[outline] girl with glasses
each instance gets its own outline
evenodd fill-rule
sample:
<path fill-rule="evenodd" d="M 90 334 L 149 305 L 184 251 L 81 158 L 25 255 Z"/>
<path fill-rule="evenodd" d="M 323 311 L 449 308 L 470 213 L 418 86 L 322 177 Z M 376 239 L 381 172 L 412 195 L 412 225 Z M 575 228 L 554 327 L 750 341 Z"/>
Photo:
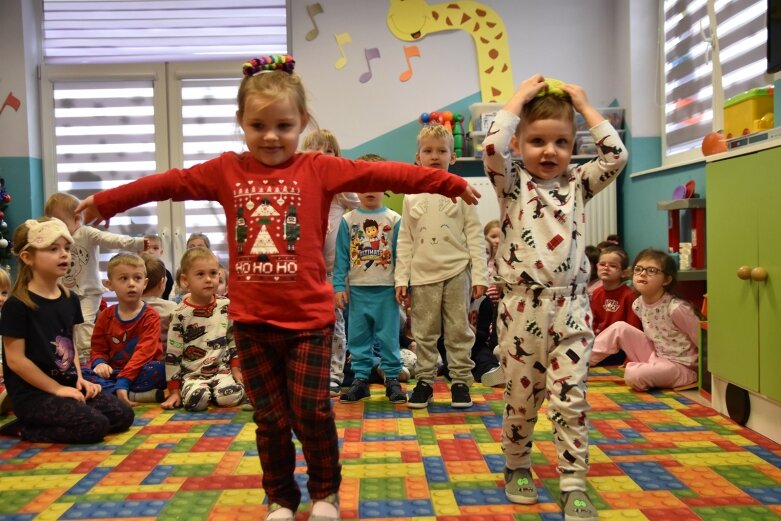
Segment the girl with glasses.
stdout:
<path fill-rule="evenodd" d="M 698 351 L 698 316 L 690 304 L 674 294 L 677 272 L 677 267 L 672 257 L 659 250 L 648 248 L 638 254 L 633 264 L 633 285 L 640 296 L 633 302 L 632 309 L 641 320 L 643 331 L 625 322 L 616 322 L 604 330 L 595 340 L 590 365 L 594 366 L 608 356 L 621 350 L 625 352 L 629 361 L 626 366 L 625 381 L 633 389 L 641 391 L 653 388 L 675 388 L 689 385 L 697 381 Z"/>

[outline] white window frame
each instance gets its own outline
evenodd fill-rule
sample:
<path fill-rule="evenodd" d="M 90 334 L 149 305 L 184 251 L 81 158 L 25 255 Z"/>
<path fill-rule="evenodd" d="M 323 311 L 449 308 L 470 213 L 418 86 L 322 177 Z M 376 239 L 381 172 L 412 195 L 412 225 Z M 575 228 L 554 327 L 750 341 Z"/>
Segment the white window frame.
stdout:
<path fill-rule="evenodd" d="M 659 76 L 661 99 L 660 105 L 661 135 L 661 161 L 663 167 L 672 167 L 701 161 L 703 157 L 701 150 L 696 148 L 683 152 L 667 155 L 667 139 L 665 106 L 666 102 L 665 47 L 664 20 L 665 22 L 664 1 L 659 1 L 659 10 Z M 711 105 L 713 114 L 711 130 L 719 130 L 724 128 L 724 117 L 723 113 L 724 95 L 721 83 L 721 64 L 719 58 L 719 43 L 716 37 L 716 13 L 715 4 L 717 0 L 706 0 L 708 13 L 709 27 L 705 29 L 710 39 L 710 59 L 712 63 L 711 83 L 713 87 L 713 94 L 711 98 Z M 773 74 L 764 74 L 768 84 L 772 84 L 777 78 L 781 78 L 781 73 Z"/>
<path fill-rule="evenodd" d="M 241 64 L 237 61 L 211 61 L 207 62 L 155 63 L 137 63 L 117 65 L 94 64 L 86 65 L 48 65 L 41 67 L 40 98 L 42 130 L 44 190 L 47 197 L 58 190 L 54 111 L 54 82 L 59 81 L 88 81 L 153 80 L 156 172 L 162 172 L 172 168 L 183 167 L 183 155 L 181 80 L 189 78 L 241 77 Z M 164 247 L 163 259 L 167 266 L 176 266 L 185 249 L 185 208 L 182 202 L 174 203 L 169 200 L 157 202 L 158 233 L 161 237 Z"/>

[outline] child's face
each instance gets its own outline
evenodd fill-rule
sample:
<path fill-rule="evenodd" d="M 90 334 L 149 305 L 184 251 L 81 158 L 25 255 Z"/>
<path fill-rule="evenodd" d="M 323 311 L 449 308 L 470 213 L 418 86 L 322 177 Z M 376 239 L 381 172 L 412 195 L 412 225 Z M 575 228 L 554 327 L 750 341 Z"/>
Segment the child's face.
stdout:
<path fill-rule="evenodd" d="M 228 275 L 225 269 L 220 269 L 219 273 L 218 284 L 216 291 L 217 296 L 223 296 L 227 295 L 227 279 Z"/>
<path fill-rule="evenodd" d="M 493 259 L 494 255 L 494 246 L 492 242 L 489 238 L 486 237 L 486 247 L 485 245 L 486 258 L 489 262 Z"/>
<path fill-rule="evenodd" d="M 455 153 L 451 150 L 449 145 L 445 138 L 431 137 L 426 137 L 421 139 L 419 149 L 416 155 L 416 159 L 419 165 L 448 171 L 449 165 L 454 164 L 456 159 Z"/>
<path fill-rule="evenodd" d="M 239 124 L 244 132 L 247 146 L 254 158 L 266 166 L 277 166 L 287 161 L 296 153 L 300 136 L 306 126 L 307 121 L 300 113 L 294 101 L 289 96 L 269 103 L 268 98 L 255 94 L 250 94 L 246 99 L 245 108 Z"/>
<path fill-rule="evenodd" d="M 361 208 L 368 210 L 375 210 L 381 207 L 383 203 L 384 192 L 369 192 L 365 193 L 359 193 L 358 196 L 361 204 Z"/>
<path fill-rule="evenodd" d="M 513 137 L 511 145 L 513 153 L 522 157 L 526 169 L 537 178 L 548 180 L 557 178 L 565 172 L 571 160 L 574 141 L 574 128 L 571 122 L 563 119 L 541 119 L 528 123 L 520 122 L 518 134 Z"/>
<path fill-rule="evenodd" d="M 498 247 L 500 242 L 501 236 L 501 230 L 499 226 L 496 226 L 491 228 L 485 236 L 487 240 L 489 240 L 493 245 L 495 251 Z"/>
<path fill-rule="evenodd" d="M 3 286 L 5 287 L 0 287 L 0 308 L 2 308 L 7 300 L 9 296 L 9 294 L 10 288 L 7 286 Z"/>
<path fill-rule="evenodd" d="M 112 268 L 106 285 L 110 290 L 114 291 L 120 304 L 134 305 L 140 301 L 148 281 L 144 267 L 125 264 L 118 264 Z"/>
<path fill-rule="evenodd" d="M 662 267 L 659 262 L 651 258 L 642 258 L 638 260 L 633 268 L 633 285 L 638 292 L 644 297 L 649 299 L 661 297 L 665 290 L 665 287 L 671 282 L 672 278 L 662 272 Z M 646 268 L 639 273 L 642 268 Z"/>
<path fill-rule="evenodd" d="M 597 265 L 597 270 L 598 278 L 605 283 L 618 283 L 623 279 L 624 273 L 624 269 L 622 266 L 622 261 L 621 256 L 613 252 L 609 252 L 600 255 Z"/>
<path fill-rule="evenodd" d="M 163 253 L 162 243 L 159 238 L 151 238 L 147 240 L 148 247 L 145 251 L 150 254 L 156 257 L 161 257 Z"/>
<path fill-rule="evenodd" d="M 208 247 L 205 242 L 202 238 L 198 237 L 199 238 L 194 238 L 187 242 L 186 249 L 190 249 L 198 247 L 207 248 L 208 250 Z"/>
<path fill-rule="evenodd" d="M 203 305 L 210 303 L 216 292 L 219 282 L 219 265 L 216 259 L 201 258 L 195 260 L 187 270 L 183 270 L 180 280 L 185 290 L 190 293 L 190 299 L 194 304 Z"/>
<path fill-rule="evenodd" d="M 72 245 L 64 237 L 60 237 L 48 247 L 35 250 L 25 250 L 20 255 L 20 259 L 32 269 L 36 277 L 46 280 L 54 280 L 65 275 L 70 265 L 71 257 L 70 250 Z"/>

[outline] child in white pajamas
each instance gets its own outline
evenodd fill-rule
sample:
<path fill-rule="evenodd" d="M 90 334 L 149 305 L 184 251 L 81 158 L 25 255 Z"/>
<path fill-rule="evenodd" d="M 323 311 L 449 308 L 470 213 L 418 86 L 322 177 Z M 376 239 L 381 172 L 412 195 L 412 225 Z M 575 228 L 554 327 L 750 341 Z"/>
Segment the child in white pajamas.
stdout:
<path fill-rule="evenodd" d="M 585 253 L 585 203 L 616 178 L 628 160 L 625 148 L 614 128 L 590 105 L 581 87 L 565 83 L 553 90 L 539 73 L 524 81 L 508 103 L 499 112 L 484 141 L 484 167 L 500 201 L 502 235 L 496 258 L 498 275 L 504 284 L 497 320 L 501 360 L 506 379 L 502 442 L 506 460 L 505 493 L 513 503 L 530 504 L 537 502 L 537 493 L 531 473 L 532 438 L 538 410 L 548 396 L 548 415 L 553 426 L 565 520 L 597 520 L 597 512 L 585 492 L 588 463 L 588 427 L 586 421 L 586 379 L 593 336 L 587 286 L 591 267 Z M 583 165 L 569 168 L 575 133 L 573 108 L 583 115 L 599 148 L 599 157 Z M 524 158 L 513 163 L 513 155 Z"/>

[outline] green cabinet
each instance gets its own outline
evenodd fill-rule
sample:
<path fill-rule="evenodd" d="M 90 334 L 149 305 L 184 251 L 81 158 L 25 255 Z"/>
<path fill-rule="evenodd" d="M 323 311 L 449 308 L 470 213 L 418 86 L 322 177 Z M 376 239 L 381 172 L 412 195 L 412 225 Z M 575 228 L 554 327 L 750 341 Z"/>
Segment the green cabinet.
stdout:
<path fill-rule="evenodd" d="M 781 147 L 709 163 L 706 168 L 708 212 L 707 235 L 708 283 L 709 369 L 715 376 L 781 403 L 781 199 Z"/>

